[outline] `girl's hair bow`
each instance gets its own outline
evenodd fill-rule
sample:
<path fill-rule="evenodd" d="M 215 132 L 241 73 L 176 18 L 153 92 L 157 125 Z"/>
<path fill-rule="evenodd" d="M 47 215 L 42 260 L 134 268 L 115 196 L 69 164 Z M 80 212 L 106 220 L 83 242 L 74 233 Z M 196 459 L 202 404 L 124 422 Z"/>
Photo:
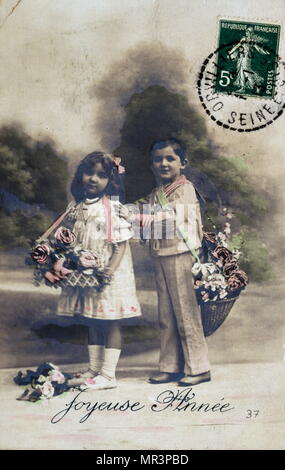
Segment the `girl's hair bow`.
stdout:
<path fill-rule="evenodd" d="M 121 161 L 121 157 L 114 155 L 113 158 L 113 160 L 117 168 L 118 174 L 124 174 L 125 172 L 125 167 L 121 165 L 120 166 Z"/>

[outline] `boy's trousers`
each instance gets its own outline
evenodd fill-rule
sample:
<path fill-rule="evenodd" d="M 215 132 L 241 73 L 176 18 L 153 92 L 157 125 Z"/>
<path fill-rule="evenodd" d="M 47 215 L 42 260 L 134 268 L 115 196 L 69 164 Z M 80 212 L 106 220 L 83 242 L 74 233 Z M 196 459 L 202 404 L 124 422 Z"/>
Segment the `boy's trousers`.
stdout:
<path fill-rule="evenodd" d="M 160 371 L 170 373 L 183 372 L 187 375 L 197 375 L 210 370 L 207 346 L 203 331 L 199 306 L 198 306 L 193 286 L 193 276 L 191 271 L 193 261 L 190 252 L 180 254 L 171 256 L 159 256 L 154 258 L 154 264 L 158 296 L 158 309 L 161 339 L 160 340 Z"/>

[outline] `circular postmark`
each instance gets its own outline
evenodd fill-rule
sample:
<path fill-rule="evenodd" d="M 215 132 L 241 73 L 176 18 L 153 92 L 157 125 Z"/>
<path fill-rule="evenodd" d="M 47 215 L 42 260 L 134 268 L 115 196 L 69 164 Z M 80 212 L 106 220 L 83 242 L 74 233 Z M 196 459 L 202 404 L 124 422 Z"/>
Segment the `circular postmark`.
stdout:
<path fill-rule="evenodd" d="M 200 70 L 197 82 L 198 97 L 206 113 L 217 125 L 230 130 L 240 132 L 249 132 L 259 130 L 271 124 L 282 115 L 285 105 L 285 62 L 272 50 L 268 47 L 251 40 L 242 42 L 226 44 L 220 46 L 205 59 Z"/>

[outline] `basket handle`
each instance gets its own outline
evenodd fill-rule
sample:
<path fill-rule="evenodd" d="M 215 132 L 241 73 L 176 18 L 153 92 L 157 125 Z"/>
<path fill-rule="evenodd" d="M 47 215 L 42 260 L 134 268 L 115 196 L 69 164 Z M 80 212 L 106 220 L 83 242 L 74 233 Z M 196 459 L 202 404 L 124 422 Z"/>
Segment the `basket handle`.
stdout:
<path fill-rule="evenodd" d="M 40 243 L 48 237 L 60 224 L 73 207 L 73 205 L 70 207 L 54 221 L 50 227 L 37 239 L 37 243 Z"/>

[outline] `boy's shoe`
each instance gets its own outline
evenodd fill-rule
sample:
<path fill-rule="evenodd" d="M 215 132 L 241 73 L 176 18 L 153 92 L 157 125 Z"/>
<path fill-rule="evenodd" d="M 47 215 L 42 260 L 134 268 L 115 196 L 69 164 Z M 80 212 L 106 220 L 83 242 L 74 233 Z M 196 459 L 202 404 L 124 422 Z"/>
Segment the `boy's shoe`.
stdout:
<path fill-rule="evenodd" d="M 210 371 L 195 376 L 187 375 L 181 380 L 178 383 L 179 386 L 192 386 L 200 384 L 200 383 L 210 381 L 211 379 Z"/>
<path fill-rule="evenodd" d="M 95 376 L 99 373 L 92 371 L 89 367 L 87 370 L 79 372 L 74 373 L 72 378 L 68 380 L 68 385 L 74 386 L 84 384 L 86 379 L 92 378 L 97 377 Z"/>
<path fill-rule="evenodd" d="M 97 390 L 110 389 L 115 388 L 117 387 L 117 383 L 115 378 L 107 378 L 101 375 L 97 375 L 96 377 L 92 378 L 88 378 L 84 381 L 84 385 L 86 385 L 88 389 Z"/>
<path fill-rule="evenodd" d="M 181 379 L 184 375 L 183 373 L 172 373 L 162 372 L 160 373 L 150 377 L 149 379 L 149 383 L 154 384 L 160 384 L 172 382 L 176 382 Z"/>

